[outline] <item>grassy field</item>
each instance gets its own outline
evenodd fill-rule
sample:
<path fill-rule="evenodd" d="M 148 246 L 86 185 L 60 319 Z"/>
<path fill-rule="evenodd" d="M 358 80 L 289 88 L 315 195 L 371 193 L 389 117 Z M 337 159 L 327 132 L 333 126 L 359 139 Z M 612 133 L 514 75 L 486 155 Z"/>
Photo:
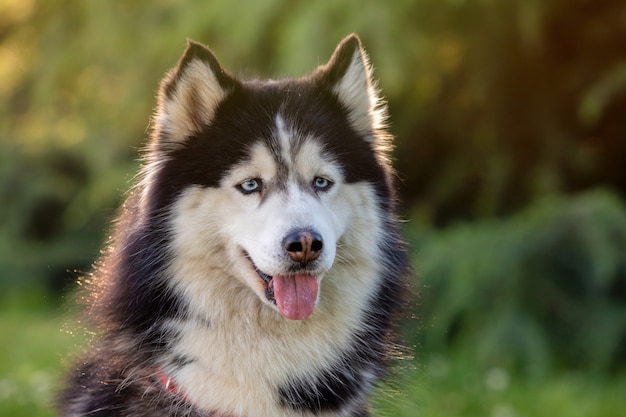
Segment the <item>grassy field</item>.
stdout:
<path fill-rule="evenodd" d="M 468 362 L 460 358 L 455 362 L 439 357 L 430 360 L 424 372 L 416 372 L 408 378 L 406 384 L 400 385 L 396 395 L 385 394 L 378 400 L 380 415 L 410 417 L 612 417 L 620 416 L 626 406 L 626 378 L 613 378 L 593 377 L 583 374 L 573 373 L 561 375 L 553 375 L 537 381 L 519 380 L 503 369 L 496 368 L 483 372 L 478 371 Z"/>
<path fill-rule="evenodd" d="M 15 417 L 24 416 L 41 417 L 54 416 L 50 404 L 59 383 L 62 364 L 67 353 L 72 350 L 74 340 L 70 334 L 62 330 L 64 321 L 58 313 L 39 312 L 31 313 L 10 311 L 0 313 L 0 327 L 2 336 L 0 340 L 0 416 Z"/>
<path fill-rule="evenodd" d="M 537 381 L 518 380 L 503 369 L 492 369 L 486 372 L 479 372 L 461 355 L 455 360 L 439 355 L 431 355 L 422 360 L 420 365 L 407 366 L 406 377 L 392 382 L 375 398 L 376 415 L 406 417 L 544 417 L 615 417 L 626 408 L 626 377 L 612 378 L 593 377 L 583 374 L 554 375 Z M 0 312 L 0 416 L 15 417 L 47 417 L 55 415 L 50 406 L 55 391 L 59 388 L 63 366 L 70 352 L 81 342 L 66 330 L 68 319 L 58 312 L 43 310 L 32 312 L 10 309 Z"/>

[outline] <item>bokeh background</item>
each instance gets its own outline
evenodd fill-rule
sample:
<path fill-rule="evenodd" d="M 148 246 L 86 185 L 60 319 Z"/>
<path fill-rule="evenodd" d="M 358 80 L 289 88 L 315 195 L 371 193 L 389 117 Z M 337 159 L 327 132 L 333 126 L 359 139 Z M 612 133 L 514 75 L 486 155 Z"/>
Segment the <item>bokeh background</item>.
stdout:
<path fill-rule="evenodd" d="M 138 151 L 146 137 L 159 78 L 176 63 L 188 37 L 210 45 L 225 67 L 245 76 L 273 77 L 302 75 L 328 59 L 338 41 L 349 32 L 360 33 L 390 107 L 392 129 L 397 138 L 395 156 L 408 238 L 416 270 L 411 304 L 402 328 L 407 348 L 399 369 L 374 400 L 378 416 L 528 416 L 618 416 L 626 407 L 626 8 L 623 0 L 500 0 L 194 1 L 0 0 L 0 416 L 52 416 L 49 405 L 68 355 L 78 350 L 84 338 L 74 329 L 70 295 L 78 276 L 88 272 L 138 166 Z"/>

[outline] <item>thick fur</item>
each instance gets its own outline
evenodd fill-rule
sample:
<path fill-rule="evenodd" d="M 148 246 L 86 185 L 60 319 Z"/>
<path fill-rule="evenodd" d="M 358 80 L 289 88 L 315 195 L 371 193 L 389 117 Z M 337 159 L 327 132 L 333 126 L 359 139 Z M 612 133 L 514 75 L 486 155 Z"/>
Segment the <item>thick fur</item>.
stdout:
<path fill-rule="evenodd" d="M 153 130 L 139 180 L 123 206 L 112 238 L 91 276 L 85 279 L 88 318 L 96 330 L 91 350 L 81 361 L 59 401 L 61 416 L 226 416 L 251 417 L 318 416 L 368 416 L 367 395 L 383 372 L 393 346 L 391 331 L 394 313 L 403 294 L 408 265 L 405 247 L 399 236 L 391 169 L 387 156 L 391 139 L 385 128 L 386 110 L 371 76 L 371 68 L 358 38 L 354 34 L 341 41 L 329 62 L 303 78 L 274 81 L 241 81 L 222 69 L 210 50 L 191 41 L 177 67 L 166 75 L 161 85 Z M 320 287 L 312 314 L 297 320 L 288 319 L 272 294 L 280 276 L 314 278 Z M 316 237 L 315 255 L 296 258 L 284 241 L 295 230 Z"/>

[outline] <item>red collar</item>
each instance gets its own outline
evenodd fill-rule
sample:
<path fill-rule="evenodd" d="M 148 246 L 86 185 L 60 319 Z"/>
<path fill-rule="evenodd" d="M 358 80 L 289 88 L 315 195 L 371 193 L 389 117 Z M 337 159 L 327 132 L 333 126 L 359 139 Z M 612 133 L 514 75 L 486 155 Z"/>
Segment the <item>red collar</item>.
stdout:
<path fill-rule="evenodd" d="M 187 397 L 180 391 L 177 383 L 170 377 L 165 374 L 161 368 L 156 368 L 156 376 L 158 380 L 161 384 L 162 388 L 169 392 L 180 396 L 188 402 Z"/>
<path fill-rule="evenodd" d="M 188 397 L 180 389 L 180 388 L 174 379 L 165 374 L 165 373 L 160 367 L 156 369 L 156 376 L 160 384 L 162 389 L 166 391 L 176 395 L 187 403 L 192 404 Z M 215 411 L 210 411 L 208 414 L 209 417 L 234 417 L 230 415 L 222 415 Z"/>

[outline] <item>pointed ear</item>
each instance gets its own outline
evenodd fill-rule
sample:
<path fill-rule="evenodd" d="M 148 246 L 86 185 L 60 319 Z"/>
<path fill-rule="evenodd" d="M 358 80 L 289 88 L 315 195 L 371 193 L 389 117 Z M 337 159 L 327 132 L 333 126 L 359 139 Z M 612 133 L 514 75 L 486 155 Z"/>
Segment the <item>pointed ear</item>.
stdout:
<path fill-rule="evenodd" d="M 235 86 L 237 81 L 225 71 L 221 67 L 214 55 L 208 48 L 196 42 L 188 40 L 188 45 L 176 68 L 170 71 L 161 82 L 155 119 L 157 149 L 164 150 L 176 149 L 177 145 L 182 144 L 190 136 L 198 132 L 212 121 L 218 105 Z"/>
<path fill-rule="evenodd" d="M 319 69 L 322 82 L 337 96 L 341 104 L 347 109 L 351 125 L 359 133 L 366 134 L 384 127 L 386 119 L 386 105 L 380 97 L 376 82 L 372 77 L 372 70 L 366 53 L 362 47 L 361 42 L 356 34 L 351 34 L 342 40 L 337 47 L 328 63 Z"/>

